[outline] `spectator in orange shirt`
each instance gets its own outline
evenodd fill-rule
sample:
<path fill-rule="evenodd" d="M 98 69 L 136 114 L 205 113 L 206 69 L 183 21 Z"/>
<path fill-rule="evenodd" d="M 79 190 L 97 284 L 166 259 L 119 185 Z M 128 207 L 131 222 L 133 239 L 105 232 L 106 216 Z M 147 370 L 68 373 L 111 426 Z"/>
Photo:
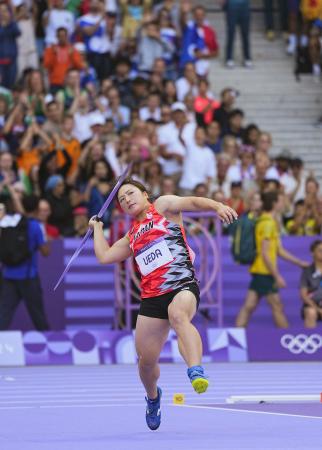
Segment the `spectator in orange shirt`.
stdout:
<path fill-rule="evenodd" d="M 51 88 L 51 92 L 54 94 L 63 87 L 66 74 L 70 69 L 75 69 L 79 70 L 85 68 L 80 54 L 70 43 L 68 39 L 68 33 L 66 28 L 60 27 L 57 31 L 57 37 L 58 43 L 46 48 L 44 55 L 44 66 L 48 71 L 49 80 Z"/>

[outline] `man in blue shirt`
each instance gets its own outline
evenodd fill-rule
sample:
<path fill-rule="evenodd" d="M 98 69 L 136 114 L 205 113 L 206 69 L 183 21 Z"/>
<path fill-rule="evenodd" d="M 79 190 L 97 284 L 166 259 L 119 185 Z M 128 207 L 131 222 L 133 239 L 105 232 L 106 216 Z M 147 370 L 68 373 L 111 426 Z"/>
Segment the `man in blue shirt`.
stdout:
<path fill-rule="evenodd" d="M 26 214 L 28 229 L 28 243 L 30 256 L 21 263 L 17 265 L 3 265 L 3 269 L 2 274 L 3 278 L 0 293 L 0 330 L 5 330 L 9 327 L 16 309 L 23 298 L 27 309 L 35 328 L 40 331 L 49 329 L 48 321 L 45 314 L 42 295 L 42 291 L 38 274 L 37 255 L 38 249 L 44 257 L 49 255 L 49 248 L 40 225 L 35 218 L 38 210 L 39 198 L 33 195 L 23 198 L 23 206 Z M 10 221 L 10 215 L 0 221 L 0 227 L 6 227 L 5 219 Z"/>

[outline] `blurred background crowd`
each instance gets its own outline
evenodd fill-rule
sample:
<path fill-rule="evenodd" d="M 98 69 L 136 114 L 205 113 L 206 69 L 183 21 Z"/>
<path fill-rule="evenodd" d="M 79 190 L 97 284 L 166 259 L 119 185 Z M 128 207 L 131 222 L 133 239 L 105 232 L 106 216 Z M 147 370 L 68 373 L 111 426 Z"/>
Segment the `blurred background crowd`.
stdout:
<path fill-rule="evenodd" d="M 216 32 L 209 24 L 204 6 L 192 6 L 189 1 L 114 0 L 51 0 L 0 2 L 0 215 L 14 211 L 23 212 L 22 196 L 34 194 L 41 198 L 39 216 L 49 240 L 62 236 L 82 236 L 86 233 L 88 219 L 100 209 L 114 181 L 129 161 L 134 161 L 133 176 L 147 185 L 154 197 L 164 194 L 197 195 L 207 196 L 228 203 L 241 214 L 249 209 L 259 192 L 275 190 L 282 194 L 280 221 L 282 233 L 294 235 L 312 235 L 321 233 L 322 217 L 322 199 L 314 173 L 307 171 L 301 159 L 293 158 L 291 149 L 280 149 L 277 157 L 272 158 L 273 136 L 258 123 L 246 123 L 242 103 L 242 94 L 232 86 L 227 86 L 219 92 L 208 81 L 210 61 L 224 53 L 227 70 L 234 68 L 233 49 L 235 26 L 241 26 L 245 71 L 254 70 L 249 39 L 249 2 L 230 0 L 222 2 L 227 18 L 227 42 L 219 42 Z M 295 53 L 298 44 L 312 55 L 312 74 L 317 75 L 320 55 L 320 8 L 308 9 L 306 0 L 301 3 L 283 1 L 280 9 L 282 29 L 288 33 L 287 53 Z M 274 39 L 275 27 L 272 21 L 272 2 L 265 2 L 266 39 Z M 112 215 L 118 213 L 118 204 L 104 216 L 105 228 L 109 227 Z"/>

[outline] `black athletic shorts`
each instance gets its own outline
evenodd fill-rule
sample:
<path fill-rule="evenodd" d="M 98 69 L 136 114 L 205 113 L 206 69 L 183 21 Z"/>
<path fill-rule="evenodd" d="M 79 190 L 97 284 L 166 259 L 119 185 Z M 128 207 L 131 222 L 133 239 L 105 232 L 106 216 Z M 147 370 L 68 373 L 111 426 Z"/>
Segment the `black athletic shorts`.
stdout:
<path fill-rule="evenodd" d="M 187 290 L 191 292 L 195 295 L 197 304 L 196 306 L 196 310 L 198 309 L 200 301 L 200 292 L 199 287 L 197 283 L 190 283 L 183 286 L 177 289 L 160 296 L 147 298 L 142 299 L 141 304 L 139 310 L 139 314 L 144 316 L 163 319 L 169 319 L 168 312 L 168 307 L 174 298 L 176 294 L 184 290 Z"/>

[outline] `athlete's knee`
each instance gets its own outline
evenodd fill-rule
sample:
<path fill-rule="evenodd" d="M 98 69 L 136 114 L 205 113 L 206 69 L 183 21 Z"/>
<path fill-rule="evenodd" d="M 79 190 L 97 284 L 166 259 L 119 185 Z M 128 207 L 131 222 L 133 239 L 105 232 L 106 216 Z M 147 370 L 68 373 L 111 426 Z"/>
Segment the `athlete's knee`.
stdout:
<path fill-rule="evenodd" d="M 158 358 L 153 355 L 138 355 L 138 363 L 140 368 L 145 370 L 149 370 L 155 367 L 155 366 L 158 362 Z"/>
<path fill-rule="evenodd" d="M 187 323 L 189 322 L 189 320 L 188 316 L 184 311 L 176 310 L 169 310 L 169 321 L 172 328 L 175 329 L 181 328 L 183 326 Z"/>

